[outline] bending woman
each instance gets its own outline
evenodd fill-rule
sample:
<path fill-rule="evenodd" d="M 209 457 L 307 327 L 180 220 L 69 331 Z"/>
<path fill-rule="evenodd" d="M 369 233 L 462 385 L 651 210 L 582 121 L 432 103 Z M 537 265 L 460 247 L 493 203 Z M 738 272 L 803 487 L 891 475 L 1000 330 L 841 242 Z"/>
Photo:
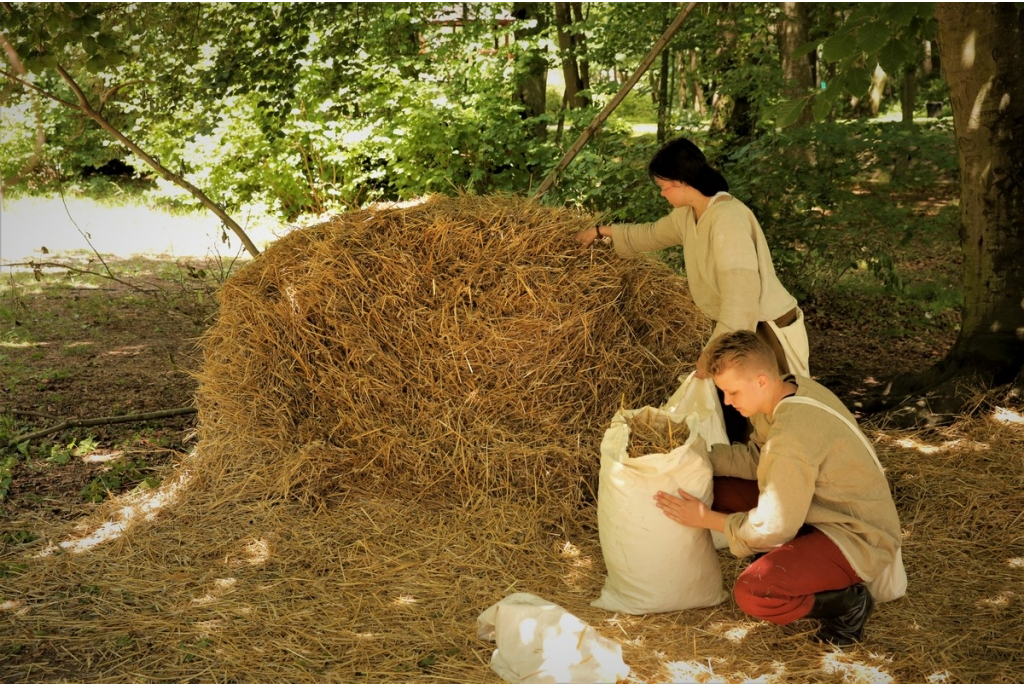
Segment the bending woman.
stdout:
<path fill-rule="evenodd" d="M 610 238 L 618 255 L 628 257 L 682 244 L 686 275 L 695 305 L 715 323 L 709 342 L 726 333 L 739 330 L 752 330 L 774 350 L 782 373 L 809 377 L 809 351 L 804 319 L 795 299 L 780 282 L 775 272 L 763 231 L 750 209 L 728 193 L 728 183 L 720 173 L 709 166 L 702 151 L 688 139 L 679 138 L 666 144 L 649 163 L 648 172 L 674 210 L 669 214 L 652 224 L 616 224 L 583 230 L 575 237 L 587 247 L 597 240 Z M 703 352 L 697 363 L 697 377 L 708 378 Z"/>

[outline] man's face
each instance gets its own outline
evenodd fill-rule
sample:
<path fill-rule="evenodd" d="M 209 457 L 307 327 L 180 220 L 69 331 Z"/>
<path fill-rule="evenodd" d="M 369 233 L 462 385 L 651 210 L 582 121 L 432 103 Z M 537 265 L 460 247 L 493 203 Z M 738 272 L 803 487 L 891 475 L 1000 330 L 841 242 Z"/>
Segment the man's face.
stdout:
<path fill-rule="evenodd" d="M 741 415 L 748 418 L 758 413 L 767 413 L 770 402 L 768 376 L 749 371 L 738 365 L 734 365 L 721 373 L 713 377 L 714 382 L 724 394 L 723 402 L 735 408 Z"/>

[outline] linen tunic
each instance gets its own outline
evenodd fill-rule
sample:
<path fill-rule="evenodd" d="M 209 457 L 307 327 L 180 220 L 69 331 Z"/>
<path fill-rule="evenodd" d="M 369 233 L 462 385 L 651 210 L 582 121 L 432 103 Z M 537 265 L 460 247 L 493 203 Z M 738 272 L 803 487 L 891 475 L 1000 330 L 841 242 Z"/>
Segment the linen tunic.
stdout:
<path fill-rule="evenodd" d="M 750 442 L 712 445 L 710 456 L 715 475 L 757 480 L 760 495 L 756 507 L 748 512 L 730 514 L 724 530 L 732 553 L 740 557 L 771 550 L 793 539 L 802 525 L 809 524 L 823 532 L 836 544 L 862 580 L 871 581 L 893 561 L 902 539 L 898 516 L 886 478 L 859 436 L 847 424 L 821 408 L 782 400 L 771 415 L 758 414 L 751 418 L 754 431 Z M 853 417 L 838 398 L 826 388 L 809 378 L 786 376 L 799 387 L 795 395 L 809 397 L 831 407 L 853 422 Z"/>
<path fill-rule="evenodd" d="M 691 207 L 677 208 L 657 222 L 646 224 L 611 224 L 614 249 L 619 255 L 626 258 L 676 245 L 683 245 L 685 271 L 691 293 L 697 307 L 716 324 L 710 339 L 734 330 L 755 330 L 759 321 L 774 321 L 796 307 L 797 301 L 783 286 L 776 275 L 763 231 L 751 210 L 740 201 L 727 194 L 718 194 L 697 222 Z"/>

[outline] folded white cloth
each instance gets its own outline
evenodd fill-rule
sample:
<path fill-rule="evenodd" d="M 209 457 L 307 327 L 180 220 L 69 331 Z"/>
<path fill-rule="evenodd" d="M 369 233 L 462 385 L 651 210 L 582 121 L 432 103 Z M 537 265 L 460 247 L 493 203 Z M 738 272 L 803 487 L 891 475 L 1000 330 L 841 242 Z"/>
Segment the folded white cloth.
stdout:
<path fill-rule="evenodd" d="M 558 605 L 528 593 L 515 593 L 501 600 L 484 611 L 477 619 L 477 637 L 496 642 L 496 648 L 492 656 L 491 667 L 502 679 L 511 683 L 614 683 L 628 676 L 630 669 L 623 661 L 621 645 L 598 634 L 596 630 Z"/>

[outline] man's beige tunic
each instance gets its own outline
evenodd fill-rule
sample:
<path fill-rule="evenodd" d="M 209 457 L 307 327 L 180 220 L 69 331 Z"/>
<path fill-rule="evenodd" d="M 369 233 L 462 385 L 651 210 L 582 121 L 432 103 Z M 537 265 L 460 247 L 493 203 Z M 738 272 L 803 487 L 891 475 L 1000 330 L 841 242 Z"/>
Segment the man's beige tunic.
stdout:
<path fill-rule="evenodd" d="M 757 506 L 749 512 L 730 514 L 724 531 L 733 554 L 743 557 L 758 552 L 767 552 L 793 539 L 802 525 L 809 524 L 825 533 L 839 548 L 863 581 L 871 581 L 892 562 L 901 543 L 900 523 L 887 480 L 858 434 L 850 426 L 821 408 L 782 400 L 771 415 L 758 414 L 751 418 L 755 430 L 749 444 L 712 445 L 711 459 L 715 475 L 757 480 L 760 495 Z M 798 384 L 797 396 L 805 396 L 824 403 L 854 422 L 852 415 L 832 392 L 809 378 L 787 376 L 787 380 Z"/>
<path fill-rule="evenodd" d="M 613 224 L 611 228 L 614 248 L 620 256 L 629 257 L 678 245 L 683 246 L 686 275 L 694 302 L 702 312 L 717 323 L 710 339 L 734 330 L 755 330 L 759 321 L 773 321 L 791 311 L 798 303 L 777 278 L 763 232 L 755 216 L 743 203 L 728 195 L 719 195 L 696 222 L 692 208 L 678 208 L 653 224 Z"/>

